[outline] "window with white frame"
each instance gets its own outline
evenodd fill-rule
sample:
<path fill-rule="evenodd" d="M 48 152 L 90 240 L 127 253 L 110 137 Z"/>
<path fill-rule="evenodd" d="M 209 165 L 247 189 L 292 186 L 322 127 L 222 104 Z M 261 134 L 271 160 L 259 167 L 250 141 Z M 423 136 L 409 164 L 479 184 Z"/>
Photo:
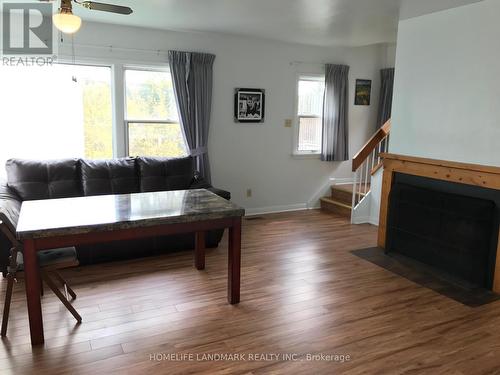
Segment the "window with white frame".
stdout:
<path fill-rule="evenodd" d="M 125 73 L 125 91 L 126 111 L 125 118 L 127 138 L 128 156 L 153 156 L 176 157 L 186 156 L 187 152 L 184 137 L 180 125 L 175 100 L 171 75 L 168 71 L 154 70 L 145 70 L 126 68 Z"/>
<path fill-rule="evenodd" d="M 112 115 L 111 66 L 55 64 L 51 66 L 0 66 L 0 80 L 2 87 L 0 94 L 1 109 L 0 114 L 0 162 L 2 175 L 4 162 L 10 158 L 49 159 L 79 157 L 93 159 L 113 157 L 113 122 Z"/>
<path fill-rule="evenodd" d="M 302 75 L 298 77 L 297 88 L 297 121 L 295 154 L 318 154 L 321 152 L 322 138 L 322 125 L 323 103 L 324 90 L 325 86 L 324 81 L 324 76 L 320 75 Z"/>

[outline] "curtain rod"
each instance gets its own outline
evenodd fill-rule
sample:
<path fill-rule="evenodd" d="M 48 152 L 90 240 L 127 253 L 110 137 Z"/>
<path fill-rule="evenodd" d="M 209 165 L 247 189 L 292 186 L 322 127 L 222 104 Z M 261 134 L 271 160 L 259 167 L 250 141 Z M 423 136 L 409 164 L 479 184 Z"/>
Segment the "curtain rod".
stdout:
<path fill-rule="evenodd" d="M 136 48 L 122 47 L 110 45 L 98 45 L 78 43 L 73 44 L 76 47 L 90 48 L 103 49 L 110 51 L 108 52 L 119 51 L 124 51 L 145 52 L 159 55 L 162 54 L 168 55 L 168 50 L 156 49 L 158 50 L 150 49 L 144 49 Z M 290 65 L 306 64 L 309 65 L 318 65 L 323 66 L 329 63 L 324 62 L 318 62 L 296 61 L 291 61 Z M 62 45 L 71 48 L 72 46 L 71 41 L 67 41 L 63 40 Z"/>
<path fill-rule="evenodd" d="M 310 65 L 321 65 L 323 66 L 329 63 L 319 62 L 314 62 L 296 61 L 291 61 L 290 64 L 291 65 L 305 64 Z"/>
<path fill-rule="evenodd" d="M 148 49 L 144 49 L 124 47 L 109 45 L 104 46 L 102 45 L 85 44 L 79 43 L 74 43 L 74 46 L 77 47 L 89 48 L 104 49 L 108 50 L 109 52 L 118 51 L 126 51 L 145 52 L 154 53 L 158 55 L 163 54 L 168 54 L 168 50 L 156 49 L 158 50 Z M 71 48 L 72 44 L 71 41 L 67 41 L 63 40 L 62 45 L 63 46 Z"/>

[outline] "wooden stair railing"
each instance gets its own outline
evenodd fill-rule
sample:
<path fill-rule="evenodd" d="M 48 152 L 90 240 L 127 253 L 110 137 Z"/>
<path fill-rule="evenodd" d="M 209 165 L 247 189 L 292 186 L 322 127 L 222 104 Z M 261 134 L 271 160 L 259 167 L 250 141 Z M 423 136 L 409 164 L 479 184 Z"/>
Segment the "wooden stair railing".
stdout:
<path fill-rule="evenodd" d="M 388 120 L 370 139 L 356 155 L 354 156 L 352 166 L 352 171 L 356 172 L 366 159 L 377 149 L 385 139 L 389 136 L 391 127 L 391 120 Z M 379 162 L 377 165 L 381 163 L 379 158 L 378 160 Z"/>
<path fill-rule="evenodd" d="M 353 159 L 352 170 L 354 173 L 354 178 L 352 204 L 353 209 L 357 206 L 370 190 L 372 175 L 383 165 L 380 157 L 380 153 L 387 152 L 388 148 L 391 126 L 391 120 L 389 119 L 370 139 L 356 155 Z"/>

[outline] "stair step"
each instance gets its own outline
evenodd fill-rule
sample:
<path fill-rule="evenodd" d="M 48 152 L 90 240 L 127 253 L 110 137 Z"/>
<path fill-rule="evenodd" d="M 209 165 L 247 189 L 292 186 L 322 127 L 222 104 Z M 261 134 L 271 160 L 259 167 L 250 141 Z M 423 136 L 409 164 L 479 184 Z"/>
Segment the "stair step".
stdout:
<path fill-rule="evenodd" d="M 349 217 L 350 217 L 351 213 L 351 206 L 347 204 L 343 203 L 327 197 L 325 197 L 320 199 L 321 205 L 322 210 L 323 210 L 335 213 L 342 216 Z"/>
<path fill-rule="evenodd" d="M 354 186 L 353 184 L 341 184 L 337 185 L 332 185 L 332 189 L 348 192 L 351 194 L 352 194 Z M 370 191 L 370 185 L 368 182 L 366 189 L 364 184 L 362 184 L 361 188 L 361 192 L 364 193 L 368 193 L 366 192 Z M 358 184 L 358 188 L 359 190 L 359 186 Z"/>
<path fill-rule="evenodd" d="M 352 202 L 352 189 L 350 192 L 344 189 L 338 189 L 337 186 L 332 186 L 331 189 L 331 199 L 345 204 L 351 206 Z"/>
<path fill-rule="evenodd" d="M 342 185 L 333 185 L 331 188 L 331 198 L 336 201 L 343 203 L 351 207 L 352 202 L 353 188 L 353 184 L 344 184 Z M 361 200 L 366 194 L 364 185 L 362 185 Z M 369 183 L 366 190 L 369 191 L 370 188 Z"/>

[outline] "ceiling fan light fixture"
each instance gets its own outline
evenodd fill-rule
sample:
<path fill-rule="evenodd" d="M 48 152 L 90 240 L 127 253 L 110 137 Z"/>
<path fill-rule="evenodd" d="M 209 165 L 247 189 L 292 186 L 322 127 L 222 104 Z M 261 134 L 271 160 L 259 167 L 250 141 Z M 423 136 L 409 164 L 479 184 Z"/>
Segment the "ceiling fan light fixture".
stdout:
<path fill-rule="evenodd" d="M 54 14 L 52 18 L 53 18 L 53 22 L 56 28 L 62 32 L 68 34 L 72 34 L 76 32 L 80 29 L 82 22 L 81 18 L 73 14 L 71 10 L 66 8 L 61 8 L 58 13 Z"/>

